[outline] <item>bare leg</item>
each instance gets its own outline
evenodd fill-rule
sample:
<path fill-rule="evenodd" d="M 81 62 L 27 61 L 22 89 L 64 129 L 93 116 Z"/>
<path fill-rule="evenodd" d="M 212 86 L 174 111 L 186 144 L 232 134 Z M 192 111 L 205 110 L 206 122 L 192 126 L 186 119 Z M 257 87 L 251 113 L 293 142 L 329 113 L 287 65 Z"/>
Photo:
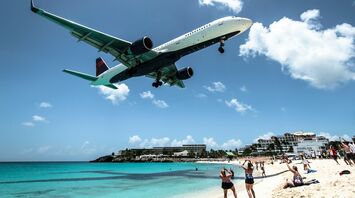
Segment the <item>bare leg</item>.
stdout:
<path fill-rule="evenodd" d="M 234 185 L 231 189 L 235 198 L 237 198 L 237 196 L 236 191 Z"/>
<path fill-rule="evenodd" d="M 251 184 L 251 191 L 253 195 L 253 198 L 256 198 L 255 193 L 253 189 L 253 184 Z"/>
<path fill-rule="evenodd" d="M 246 184 L 246 188 L 248 195 L 249 198 L 253 198 L 252 192 L 251 191 L 250 184 Z"/>
<path fill-rule="evenodd" d="M 227 189 L 224 189 L 224 198 L 227 198 Z"/>

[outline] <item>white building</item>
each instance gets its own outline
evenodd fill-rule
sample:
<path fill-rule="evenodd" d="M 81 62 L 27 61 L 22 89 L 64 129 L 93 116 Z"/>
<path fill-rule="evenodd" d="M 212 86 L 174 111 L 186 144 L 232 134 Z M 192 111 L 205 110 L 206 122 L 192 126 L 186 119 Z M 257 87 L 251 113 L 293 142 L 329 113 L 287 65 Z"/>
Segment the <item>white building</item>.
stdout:
<path fill-rule="evenodd" d="M 321 149 L 325 150 L 325 145 L 329 143 L 328 139 L 320 137 L 310 140 L 305 139 L 303 140 L 298 141 L 297 146 L 295 146 L 293 147 L 295 155 L 296 154 L 304 153 L 310 155 L 311 155 L 312 152 L 319 153 Z"/>
<path fill-rule="evenodd" d="M 185 150 L 181 152 L 175 152 L 173 155 L 173 156 L 178 157 L 187 157 L 189 152 L 186 150 Z"/>

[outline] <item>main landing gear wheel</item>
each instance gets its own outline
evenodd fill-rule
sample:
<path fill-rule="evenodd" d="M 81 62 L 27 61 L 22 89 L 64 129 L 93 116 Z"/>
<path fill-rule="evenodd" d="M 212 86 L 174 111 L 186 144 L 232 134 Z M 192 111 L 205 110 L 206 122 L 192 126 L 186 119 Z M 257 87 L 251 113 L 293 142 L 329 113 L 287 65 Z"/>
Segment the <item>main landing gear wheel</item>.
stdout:
<path fill-rule="evenodd" d="M 224 48 L 220 46 L 218 49 L 218 50 L 222 55 L 225 51 Z"/>
<path fill-rule="evenodd" d="M 157 77 L 155 82 L 152 83 L 152 85 L 153 87 L 158 88 L 160 85 L 161 87 L 163 83 L 160 81 L 161 76 L 161 72 L 159 70 L 157 73 Z"/>
<path fill-rule="evenodd" d="M 160 81 L 156 81 L 158 82 L 153 82 L 152 85 L 153 87 L 158 88 L 160 86 L 162 86 L 162 82 Z"/>
<path fill-rule="evenodd" d="M 224 39 L 220 40 L 220 48 L 219 46 L 218 51 L 222 54 L 223 54 L 225 50 L 224 50 L 223 46 L 224 48 L 224 40 L 222 40 Z"/>

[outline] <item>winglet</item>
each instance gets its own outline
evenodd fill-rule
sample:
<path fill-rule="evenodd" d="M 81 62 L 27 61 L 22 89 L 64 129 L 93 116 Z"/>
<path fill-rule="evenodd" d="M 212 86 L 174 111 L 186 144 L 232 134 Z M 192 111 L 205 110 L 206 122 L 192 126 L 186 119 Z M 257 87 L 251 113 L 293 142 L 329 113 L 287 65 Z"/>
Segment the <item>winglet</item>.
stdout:
<path fill-rule="evenodd" d="M 39 9 L 34 6 L 33 0 L 31 0 L 31 11 L 35 13 L 36 13 L 41 10 L 39 10 Z"/>

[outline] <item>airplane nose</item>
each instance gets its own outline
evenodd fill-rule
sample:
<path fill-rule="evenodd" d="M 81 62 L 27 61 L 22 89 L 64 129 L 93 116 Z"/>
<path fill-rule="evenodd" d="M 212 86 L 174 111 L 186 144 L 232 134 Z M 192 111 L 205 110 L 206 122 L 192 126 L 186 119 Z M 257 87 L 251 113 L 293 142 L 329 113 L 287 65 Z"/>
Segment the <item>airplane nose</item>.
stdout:
<path fill-rule="evenodd" d="M 251 19 L 245 19 L 245 23 L 247 27 L 247 28 L 251 27 L 252 23 L 253 23 Z"/>

